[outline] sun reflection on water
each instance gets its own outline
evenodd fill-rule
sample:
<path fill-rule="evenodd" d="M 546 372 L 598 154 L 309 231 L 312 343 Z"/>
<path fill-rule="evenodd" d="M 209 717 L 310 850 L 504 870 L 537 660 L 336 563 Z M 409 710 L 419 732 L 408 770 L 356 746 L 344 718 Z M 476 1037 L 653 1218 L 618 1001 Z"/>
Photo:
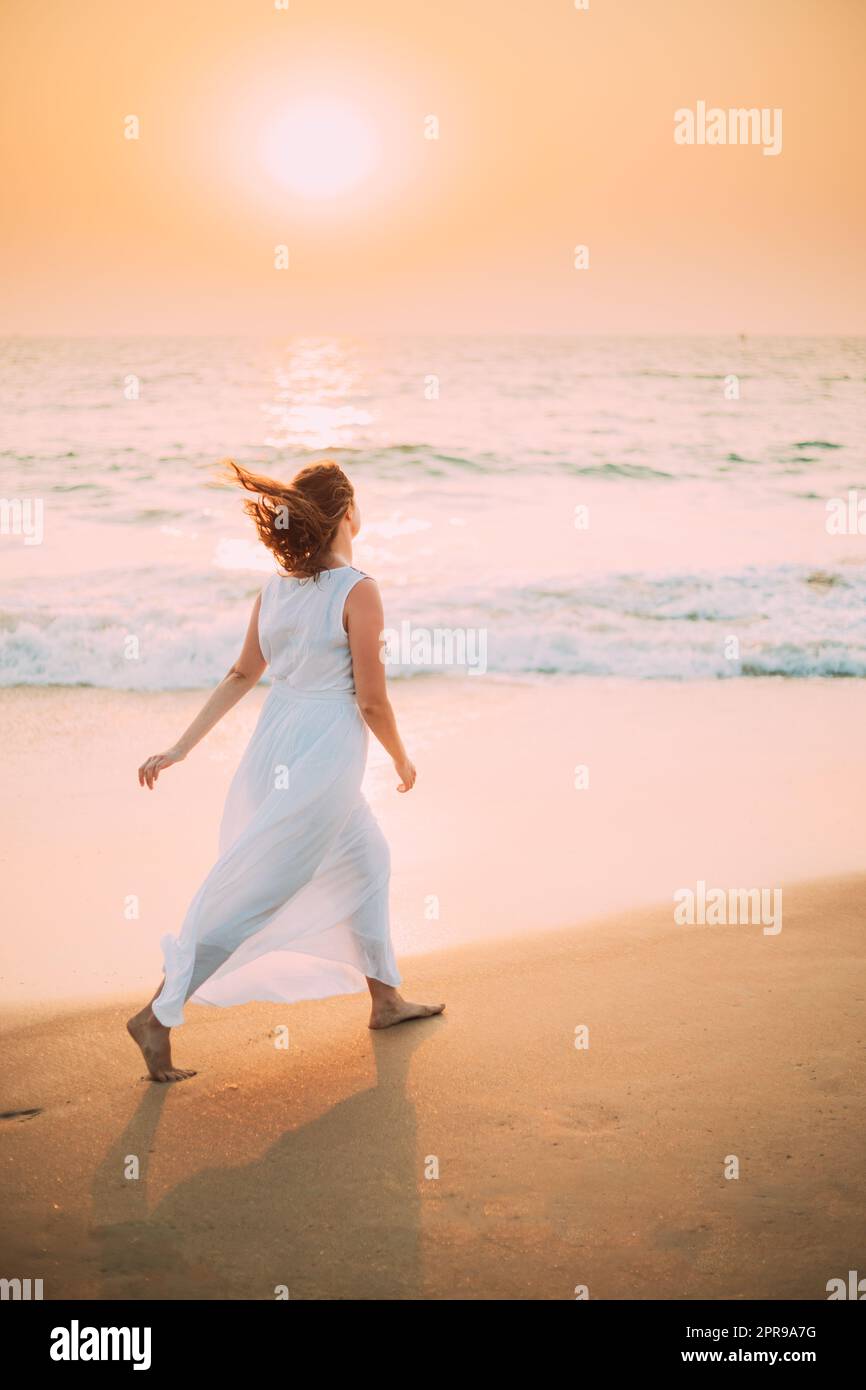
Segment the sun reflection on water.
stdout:
<path fill-rule="evenodd" d="M 278 361 L 273 370 L 274 396 L 261 408 L 269 420 L 268 431 L 262 442 L 269 447 L 284 449 L 293 447 L 314 450 L 353 446 L 358 440 L 358 429 L 374 424 L 374 414 L 360 403 L 370 398 L 359 371 L 351 364 L 346 347 L 334 341 L 302 339 L 292 346 L 287 361 Z"/>

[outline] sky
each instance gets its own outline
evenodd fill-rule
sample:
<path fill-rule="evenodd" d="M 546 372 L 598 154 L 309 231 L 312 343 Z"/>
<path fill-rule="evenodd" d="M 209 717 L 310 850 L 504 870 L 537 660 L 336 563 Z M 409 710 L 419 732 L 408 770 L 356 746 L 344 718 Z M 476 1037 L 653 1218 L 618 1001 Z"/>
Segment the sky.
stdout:
<path fill-rule="evenodd" d="M 586 11 L 564 0 L 288 0 L 284 10 L 270 0 L 4 0 L 0 12 L 0 144 L 4 201 L 2 332 L 28 335 L 420 332 L 503 333 L 861 333 L 866 323 L 866 0 L 590 0 Z M 782 110 L 782 151 L 768 157 L 760 145 L 676 144 L 674 112 L 697 104 Z M 577 246 L 587 246 L 587 268 L 574 267 Z"/>

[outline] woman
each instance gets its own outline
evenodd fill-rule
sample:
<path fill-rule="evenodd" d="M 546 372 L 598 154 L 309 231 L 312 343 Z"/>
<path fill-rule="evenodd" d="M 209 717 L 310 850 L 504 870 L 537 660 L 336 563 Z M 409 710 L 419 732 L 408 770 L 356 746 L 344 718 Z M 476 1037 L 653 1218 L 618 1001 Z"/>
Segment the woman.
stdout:
<path fill-rule="evenodd" d="M 352 542 L 360 528 L 360 513 L 348 477 L 332 461 L 311 465 L 286 484 L 256 475 L 229 461 L 235 480 L 259 498 L 245 503 L 261 538 L 282 567 L 256 598 L 241 655 L 173 748 L 148 758 L 139 769 L 139 784 L 153 790 L 162 771 L 183 759 L 271 666 L 274 680 L 250 742 L 230 786 L 220 830 L 220 856 L 194 898 L 178 937 L 164 937 L 165 975 L 156 995 L 127 1025 L 155 1082 L 177 1082 L 195 1074 L 172 1065 L 169 1029 L 182 1023 L 185 1000 L 228 1004 L 264 999 L 292 1001 L 370 988 L 372 1006 L 369 1027 L 377 1029 L 442 1012 L 444 1005 L 413 1004 L 400 997 L 388 923 L 389 849 L 360 790 L 370 729 L 393 759 L 401 794 L 413 789 L 417 773 L 404 748 L 388 698 L 380 649 L 385 619 L 376 583 L 352 566 Z"/>

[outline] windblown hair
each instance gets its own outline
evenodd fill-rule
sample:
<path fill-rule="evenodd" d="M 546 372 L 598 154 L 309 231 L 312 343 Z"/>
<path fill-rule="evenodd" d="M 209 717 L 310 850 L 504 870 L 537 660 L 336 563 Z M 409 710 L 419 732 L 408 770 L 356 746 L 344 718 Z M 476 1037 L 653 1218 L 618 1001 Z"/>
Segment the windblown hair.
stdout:
<path fill-rule="evenodd" d="M 353 488 L 347 476 L 335 462 L 325 461 L 306 466 L 288 483 L 253 473 L 232 460 L 225 460 L 223 464 L 235 481 L 248 491 L 258 495 L 257 499 L 244 502 L 245 511 L 253 518 L 261 541 L 275 556 L 285 571 L 295 576 L 316 577 L 326 566 L 326 560 L 338 526 L 354 498 Z"/>

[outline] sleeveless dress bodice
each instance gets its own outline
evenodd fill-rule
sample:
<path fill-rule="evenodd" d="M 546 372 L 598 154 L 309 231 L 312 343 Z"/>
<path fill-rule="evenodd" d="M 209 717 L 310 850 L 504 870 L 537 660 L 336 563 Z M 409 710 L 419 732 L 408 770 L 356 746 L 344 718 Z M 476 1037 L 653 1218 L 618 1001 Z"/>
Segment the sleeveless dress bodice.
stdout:
<path fill-rule="evenodd" d="M 347 634 L 343 624 L 345 600 L 353 587 L 367 576 L 351 566 L 322 571 L 316 578 L 299 579 L 275 575 L 263 589 L 259 620 L 259 638 L 261 647 L 275 681 L 284 682 L 290 690 L 311 694 L 338 692 L 351 696 L 354 692 L 351 656 Z"/>

